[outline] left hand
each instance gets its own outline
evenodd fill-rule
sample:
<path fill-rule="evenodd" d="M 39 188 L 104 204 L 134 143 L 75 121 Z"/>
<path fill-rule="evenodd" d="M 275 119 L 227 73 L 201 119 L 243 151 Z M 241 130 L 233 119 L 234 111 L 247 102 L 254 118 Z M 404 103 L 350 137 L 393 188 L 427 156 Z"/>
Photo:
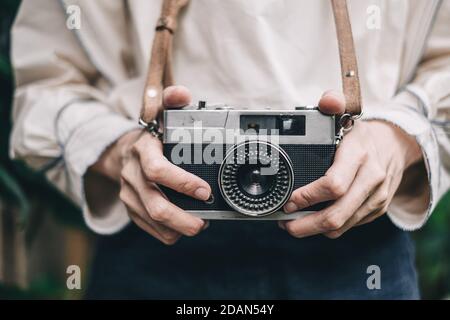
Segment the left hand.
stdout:
<path fill-rule="evenodd" d="M 379 217 L 385 213 L 401 181 L 405 169 L 422 160 L 422 154 L 419 146 L 413 137 L 409 136 L 399 128 L 387 122 L 375 121 L 356 121 L 352 130 L 346 134 L 336 152 L 334 162 L 324 176 L 313 182 L 294 191 L 289 201 L 284 208 L 287 213 L 291 213 L 318 203 L 330 200 L 335 200 L 333 204 L 322 210 L 295 220 L 279 222 L 280 227 L 287 230 L 292 236 L 300 238 L 318 234 L 323 234 L 330 238 L 337 238 L 354 226 L 370 222 Z M 319 107 L 322 112 L 330 114 L 343 114 L 345 106 L 345 100 L 342 94 L 335 92 L 326 92 L 319 103 Z"/>

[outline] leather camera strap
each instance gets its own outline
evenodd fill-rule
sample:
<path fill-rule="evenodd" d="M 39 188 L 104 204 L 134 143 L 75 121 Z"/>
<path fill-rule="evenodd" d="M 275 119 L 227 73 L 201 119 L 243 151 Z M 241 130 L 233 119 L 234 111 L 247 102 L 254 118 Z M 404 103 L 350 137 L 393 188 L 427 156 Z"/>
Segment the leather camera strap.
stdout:
<path fill-rule="evenodd" d="M 361 117 L 362 111 L 362 106 L 360 84 L 359 79 L 357 62 L 352 31 L 346 0 L 331 0 L 334 17 L 336 28 L 339 51 L 341 67 L 341 74 L 343 90 L 346 100 L 346 110 L 345 112 L 355 118 Z"/>
<path fill-rule="evenodd" d="M 162 92 L 164 87 L 173 85 L 172 66 L 171 62 L 172 44 L 173 35 L 177 27 L 177 18 L 182 8 L 188 4 L 189 0 L 163 0 L 162 10 L 161 15 L 156 26 L 156 30 L 153 42 L 150 61 L 141 114 L 140 123 L 152 132 L 157 124 L 155 120 L 162 109 Z M 338 43 L 341 67 L 341 72 L 343 91 L 346 98 L 346 114 L 353 119 L 358 118 L 361 114 L 361 97 L 357 63 L 351 27 L 346 0 L 331 0 L 337 34 Z"/>
<path fill-rule="evenodd" d="M 177 27 L 177 18 L 180 11 L 190 0 L 164 0 L 163 2 L 161 14 L 156 26 L 151 53 L 150 61 L 142 106 L 140 122 L 146 124 L 150 124 L 155 120 L 162 109 L 162 94 L 163 88 L 168 86 L 173 85 L 172 66 L 171 60 L 172 52 L 172 39 Z"/>

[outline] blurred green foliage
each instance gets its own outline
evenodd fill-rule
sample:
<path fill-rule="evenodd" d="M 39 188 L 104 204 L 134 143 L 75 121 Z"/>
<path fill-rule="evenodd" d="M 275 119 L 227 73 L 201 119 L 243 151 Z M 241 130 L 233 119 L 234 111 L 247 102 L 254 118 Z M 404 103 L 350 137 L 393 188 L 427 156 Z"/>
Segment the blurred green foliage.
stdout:
<path fill-rule="evenodd" d="M 36 206 L 36 204 L 45 205 L 49 212 L 53 212 L 55 217 L 64 223 L 74 224 L 84 229 L 79 210 L 49 185 L 41 174 L 33 172 L 20 162 L 13 162 L 8 158 L 9 136 L 11 125 L 11 108 L 13 85 L 11 66 L 9 57 L 10 43 L 10 28 L 19 5 L 20 0 L 3 0 L 0 4 L 0 158 L 0 200 L 19 208 L 24 226 L 32 235 L 33 225 L 30 215 L 32 206 Z M 448 194 L 440 203 L 427 224 L 421 231 L 414 234 L 417 245 L 417 262 L 423 298 L 438 298 L 449 297 L 450 293 L 450 194 Z M 25 298 L 62 297 L 62 284 L 48 276 L 30 286 L 30 290 L 26 292 L 17 289 L 7 288 L 0 286 L 0 296 L 12 298 Z"/>
<path fill-rule="evenodd" d="M 446 298 L 450 299 L 450 193 L 448 193 L 440 202 L 427 223 L 420 231 L 414 233 L 417 255 L 417 265 L 419 272 L 419 277 L 422 296 L 425 298 L 435 299 Z"/>

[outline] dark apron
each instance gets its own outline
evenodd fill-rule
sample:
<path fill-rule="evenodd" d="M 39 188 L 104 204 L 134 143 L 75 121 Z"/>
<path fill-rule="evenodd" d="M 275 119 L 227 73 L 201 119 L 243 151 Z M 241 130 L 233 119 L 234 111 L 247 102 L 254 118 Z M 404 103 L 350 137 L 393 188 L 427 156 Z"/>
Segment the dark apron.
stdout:
<path fill-rule="evenodd" d="M 396 228 L 385 216 L 369 224 L 350 230 L 339 239 L 333 240 L 320 236 L 301 239 L 294 238 L 279 228 L 275 222 L 212 221 L 209 228 L 194 238 L 183 237 L 173 246 L 165 246 L 132 224 L 114 236 L 100 236 L 86 297 L 90 299 L 129 298 L 156 299 L 419 299 L 419 293 L 414 262 L 414 247 L 408 233 Z M 367 268 L 372 265 L 379 265 L 381 289 L 368 290 L 367 279 L 372 273 L 367 274 Z"/>

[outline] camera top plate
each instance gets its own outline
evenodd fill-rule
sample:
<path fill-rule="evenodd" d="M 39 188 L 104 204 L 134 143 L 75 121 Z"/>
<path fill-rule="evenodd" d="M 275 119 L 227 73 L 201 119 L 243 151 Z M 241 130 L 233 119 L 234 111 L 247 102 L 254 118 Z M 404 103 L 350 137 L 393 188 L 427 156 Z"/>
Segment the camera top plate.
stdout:
<path fill-rule="evenodd" d="M 164 111 L 164 134 L 163 143 L 199 143 L 197 138 L 201 136 L 201 143 L 219 143 L 217 139 L 218 135 L 224 138 L 231 135 L 237 139 L 252 140 L 272 140 L 276 136 L 278 144 L 336 144 L 336 138 L 335 117 L 323 114 L 317 107 L 312 106 L 296 107 L 292 109 L 255 109 L 235 108 L 228 106 L 221 106 L 207 107 L 205 103 L 200 102 L 196 107 L 191 106 L 181 109 L 170 109 Z M 186 137 L 196 138 L 187 141 Z"/>

